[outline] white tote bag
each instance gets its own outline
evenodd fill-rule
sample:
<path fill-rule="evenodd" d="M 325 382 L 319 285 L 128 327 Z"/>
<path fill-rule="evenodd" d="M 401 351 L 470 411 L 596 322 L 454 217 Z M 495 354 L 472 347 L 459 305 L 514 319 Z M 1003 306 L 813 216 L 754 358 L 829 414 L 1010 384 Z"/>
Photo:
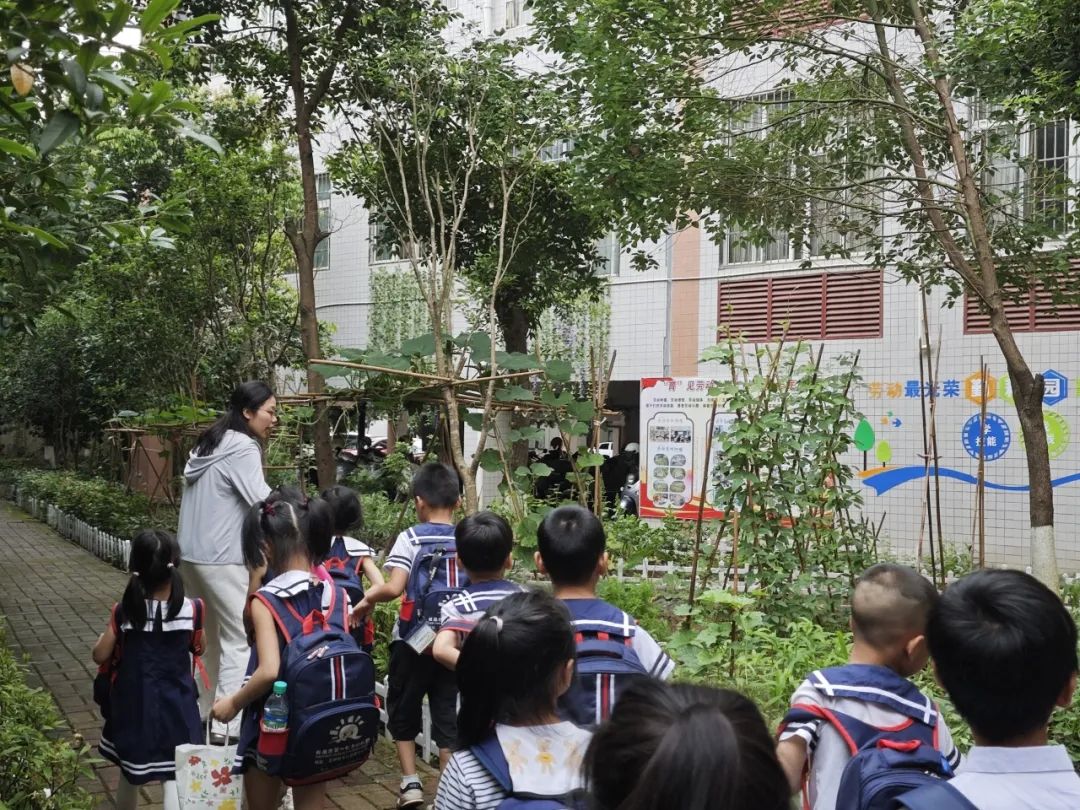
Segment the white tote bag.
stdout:
<path fill-rule="evenodd" d="M 236 745 L 184 744 L 175 749 L 176 786 L 181 810 L 240 810 L 242 803 L 242 776 L 232 776 L 230 771 L 236 752 Z"/>

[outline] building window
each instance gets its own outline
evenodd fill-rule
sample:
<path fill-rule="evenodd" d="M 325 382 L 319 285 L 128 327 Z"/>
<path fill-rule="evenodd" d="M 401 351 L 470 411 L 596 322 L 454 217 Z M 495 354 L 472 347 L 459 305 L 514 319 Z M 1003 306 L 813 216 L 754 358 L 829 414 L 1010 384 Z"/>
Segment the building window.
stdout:
<path fill-rule="evenodd" d="M 504 27 L 507 29 L 515 28 L 521 24 L 521 0 L 506 0 L 505 7 L 505 18 Z"/>
<path fill-rule="evenodd" d="M 371 264 L 375 264 L 401 261 L 403 254 L 400 241 L 394 237 L 392 230 L 384 219 L 372 213 L 369 219 L 369 259 Z"/>
<path fill-rule="evenodd" d="M 1066 229 L 1069 168 L 1069 121 L 1059 120 L 1034 129 L 1029 134 L 1028 152 L 1030 163 L 1027 191 L 1028 217 L 1041 223 L 1053 233 L 1062 233 Z"/>
<path fill-rule="evenodd" d="M 1080 331 L 1080 304 L 1070 303 L 1055 304 L 1052 294 L 1041 284 L 1036 284 L 1023 292 L 1014 287 L 1003 287 L 1002 292 L 1005 302 L 1005 310 L 1007 321 L 1014 332 Z M 990 332 L 989 317 L 983 310 L 978 298 L 966 293 L 964 297 L 964 334 L 985 334 Z M 1080 273 L 1080 259 L 1074 259 L 1069 273 L 1074 280 L 1061 285 L 1065 288 L 1072 286 Z"/>
<path fill-rule="evenodd" d="M 883 323 L 883 276 L 880 270 L 803 275 L 782 275 L 759 279 L 726 281 L 719 284 L 718 299 L 718 324 L 749 341 L 769 341 L 782 339 L 869 339 L 882 337 Z"/>
<path fill-rule="evenodd" d="M 605 276 L 619 276 L 620 269 L 621 248 L 617 236 L 613 231 L 598 242 L 596 246 L 600 259 L 596 264 L 595 271 L 596 275 Z"/>
<path fill-rule="evenodd" d="M 801 252 L 797 246 L 793 246 L 790 234 L 786 230 L 772 229 L 765 234 L 751 233 L 745 229 L 734 227 L 727 231 L 725 243 L 720 252 L 721 263 L 730 264 L 753 263 L 769 261 L 782 261 L 801 258 Z M 774 122 L 790 108 L 791 93 L 785 89 L 746 98 L 733 107 L 728 125 L 729 133 L 725 139 L 732 144 L 739 138 L 763 139 L 767 136 L 770 122 Z"/>
<path fill-rule="evenodd" d="M 568 159 L 570 153 L 575 145 L 573 139 L 561 139 L 541 148 L 539 152 L 539 157 L 541 161 L 548 162 L 556 162 Z"/>
<path fill-rule="evenodd" d="M 316 190 L 318 209 L 319 228 L 324 231 L 329 232 L 331 225 L 331 195 L 332 189 L 329 173 L 321 173 L 316 175 Z M 330 266 L 330 236 L 326 236 L 316 247 L 314 257 L 314 267 L 315 271 L 328 270 Z"/>

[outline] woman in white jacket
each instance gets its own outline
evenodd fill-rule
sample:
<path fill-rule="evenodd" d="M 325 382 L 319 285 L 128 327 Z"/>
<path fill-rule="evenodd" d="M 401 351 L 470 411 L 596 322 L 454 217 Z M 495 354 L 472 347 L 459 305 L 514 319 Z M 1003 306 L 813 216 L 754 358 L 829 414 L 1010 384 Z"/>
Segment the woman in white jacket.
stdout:
<path fill-rule="evenodd" d="M 233 694 L 242 684 L 249 650 L 242 618 L 249 580 L 241 552 L 241 525 L 250 505 L 266 498 L 270 490 L 262 471 L 262 447 L 276 422 L 276 399 L 270 387 L 262 381 L 247 381 L 233 391 L 227 411 L 199 437 L 185 467 L 185 487 L 181 503 L 177 536 L 183 562 L 181 570 L 188 596 L 204 598 L 207 607 L 204 662 L 216 696 Z M 202 694 L 200 711 L 204 717 L 208 716 L 215 694 Z M 236 736 L 238 729 L 215 722 L 213 734 Z"/>

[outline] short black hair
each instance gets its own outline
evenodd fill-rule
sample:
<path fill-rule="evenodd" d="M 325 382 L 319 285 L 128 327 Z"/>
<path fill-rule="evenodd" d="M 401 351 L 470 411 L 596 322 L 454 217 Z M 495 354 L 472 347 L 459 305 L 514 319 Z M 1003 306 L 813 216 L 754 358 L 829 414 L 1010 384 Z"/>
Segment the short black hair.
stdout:
<path fill-rule="evenodd" d="M 413 495 L 419 498 L 430 507 L 439 508 L 453 508 L 460 499 L 460 479 L 456 471 L 448 465 L 436 462 L 430 462 L 421 466 L 414 476 L 412 482 Z"/>
<path fill-rule="evenodd" d="M 588 747 L 583 766 L 595 810 L 653 810 L 678 807 L 682 810 L 711 810 L 715 808 L 753 808 L 757 810 L 789 810 L 790 789 L 776 754 L 775 744 L 760 711 L 750 699 L 734 691 L 686 684 L 671 685 L 654 678 L 635 679 L 620 696 L 608 721 L 597 729 Z"/>
<path fill-rule="evenodd" d="M 912 568 L 894 563 L 879 563 L 869 568 L 859 577 L 852 595 L 852 618 L 854 631 L 859 638 L 876 649 L 885 649 L 924 633 L 929 612 L 938 599 L 938 593 L 931 582 Z"/>
<path fill-rule="evenodd" d="M 340 535 L 351 529 L 358 527 L 362 522 L 362 509 L 360 500 L 356 492 L 347 486 L 338 484 L 324 490 L 321 494 L 321 498 L 329 506 L 332 516 L 332 528 L 334 534 Z"/>
<path fill-rule="evenodd" d="M 491 511 L 482 511 L 473 515 L 467 516 L 458 523 L 455 530 L 456 547 L 459 560 L 467 570 L 480 574 L 488 574 L 501 571 L 507 558 L 511 554 L 513 545 L 513 535 L 511 527 L 503 517 Z"/>
<path fill-rule="evenodd" d="M 545 568 L 554 584 L 571 586 L 585 584 L 590 580 L 605 549 L 606 542 L 602 523 L 592 512 L 578 505 L 565 505 L 552 510 L 543 520 L 538 529 L 538 550 Z"/>
<path fill-rule="evenodd" d="M 927 630 L 928 645 L 940 680 L 959 713 L 990 746 L 1003 743 L 1046 726 L 1061 693 L 1078 668 L 1077 631 L 1074 620 L 1057 595 L 1032 576 L 1016 570 L 982 570 L 970 574 L 947 588 L 930 614 Z"/>

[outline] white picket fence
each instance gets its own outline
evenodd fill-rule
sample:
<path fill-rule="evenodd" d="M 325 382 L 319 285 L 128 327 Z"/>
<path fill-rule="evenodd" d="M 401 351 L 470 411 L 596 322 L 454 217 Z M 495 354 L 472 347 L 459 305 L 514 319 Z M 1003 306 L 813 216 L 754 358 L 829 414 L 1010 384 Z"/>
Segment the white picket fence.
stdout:
<path fill-rule="evenodd" d="M 114 536 L 91 525 L 53 505 L 29 496 L 16 487 L 13 500 L 25 511 L 48 525 L 64 537 L 76 543 L 96 556 L 122 570 L 126 568 L 130 552 L 130 541 Z"/>

